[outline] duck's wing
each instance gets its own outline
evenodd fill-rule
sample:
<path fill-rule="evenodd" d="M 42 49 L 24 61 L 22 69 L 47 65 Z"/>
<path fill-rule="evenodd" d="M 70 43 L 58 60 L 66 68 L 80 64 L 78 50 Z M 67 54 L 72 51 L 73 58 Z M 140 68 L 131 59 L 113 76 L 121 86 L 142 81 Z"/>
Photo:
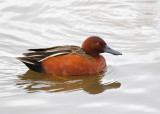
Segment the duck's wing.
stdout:
<path fill-rule="evenodd" d="M 78 46 L 55 46 L 57 47 L 46 48 L 34 49 L 30 49 L 28 50 L 32 52 L 26 53 L 24 53 L 22 54 L 26 56 L 24 57 L 17 57 L 17 59 L 24 63 L 28 68 L 34 71 L 41 72 L 43 72 L 43 69 L 41 65 L 41 62 L 46 59 L 50 57 L 54 57 L 64 55 L 80 55 L 80 53 L 83 53 L 82 56 L 85 52 Z"/>
<path fill-rule="evenodd" d="M 25 53 L 22 54 L 26 56 L 24 57 L 20 57 L 16 58 L 23 62 L 25 62 L 31 64 L 35 64 L 35 62 L 41 62 L 46 59 L 50 57 L 54 57 L 63 55 L 76 54 L 75 52 L 77 52 L 77 50 L 80 50 L 84 52 L 80 47 L 76 46 L 55 46 L 57 47 L 46 48 L 32 49 L 28 49 L 28 50 L 33 52 Z"/>

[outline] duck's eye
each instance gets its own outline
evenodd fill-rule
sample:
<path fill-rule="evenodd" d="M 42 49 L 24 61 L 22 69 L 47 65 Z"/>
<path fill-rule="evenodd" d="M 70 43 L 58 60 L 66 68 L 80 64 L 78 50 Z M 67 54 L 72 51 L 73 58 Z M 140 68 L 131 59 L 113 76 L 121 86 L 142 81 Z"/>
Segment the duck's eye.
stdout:
<path fill-rule="evenodd" d="M 98 43 L 97 41 L 96 45 L 100 45 L 99 41 Z"/>

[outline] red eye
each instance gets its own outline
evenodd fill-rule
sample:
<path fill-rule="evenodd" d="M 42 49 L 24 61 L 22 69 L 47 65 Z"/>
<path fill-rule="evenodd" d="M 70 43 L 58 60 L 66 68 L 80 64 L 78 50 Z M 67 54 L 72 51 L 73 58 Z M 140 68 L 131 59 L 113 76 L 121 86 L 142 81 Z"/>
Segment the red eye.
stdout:
<path fill-rule="evenodd" d="M 100 45 L 99 41 L 98 43 L 97 41 L 96 45 Z"/>

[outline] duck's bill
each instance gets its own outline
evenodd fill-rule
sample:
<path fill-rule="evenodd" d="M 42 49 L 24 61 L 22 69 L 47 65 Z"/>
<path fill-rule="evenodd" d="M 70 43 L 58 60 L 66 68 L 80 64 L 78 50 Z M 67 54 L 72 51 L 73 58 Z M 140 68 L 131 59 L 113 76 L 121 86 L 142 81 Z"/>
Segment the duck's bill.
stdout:
<path fill-rule="evenodd" d="M 110 53 L 114 55 L 122 55 L 122 53 L 112 49 L 113 48 L 111 48 L 107 46 L 106 45 L 105 51 L 106 53 Z"/>

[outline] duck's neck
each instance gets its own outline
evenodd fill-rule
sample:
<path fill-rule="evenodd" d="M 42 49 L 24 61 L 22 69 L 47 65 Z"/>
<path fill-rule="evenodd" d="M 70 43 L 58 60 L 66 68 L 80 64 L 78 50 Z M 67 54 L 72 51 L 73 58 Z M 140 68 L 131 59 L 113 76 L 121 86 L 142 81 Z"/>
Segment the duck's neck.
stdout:
<path fill-rule="evenodd" d="M 87 48 L 81 48 L 89 55 L 95 57 L 99 55 L 99 52 L 91 50 Z"/>

